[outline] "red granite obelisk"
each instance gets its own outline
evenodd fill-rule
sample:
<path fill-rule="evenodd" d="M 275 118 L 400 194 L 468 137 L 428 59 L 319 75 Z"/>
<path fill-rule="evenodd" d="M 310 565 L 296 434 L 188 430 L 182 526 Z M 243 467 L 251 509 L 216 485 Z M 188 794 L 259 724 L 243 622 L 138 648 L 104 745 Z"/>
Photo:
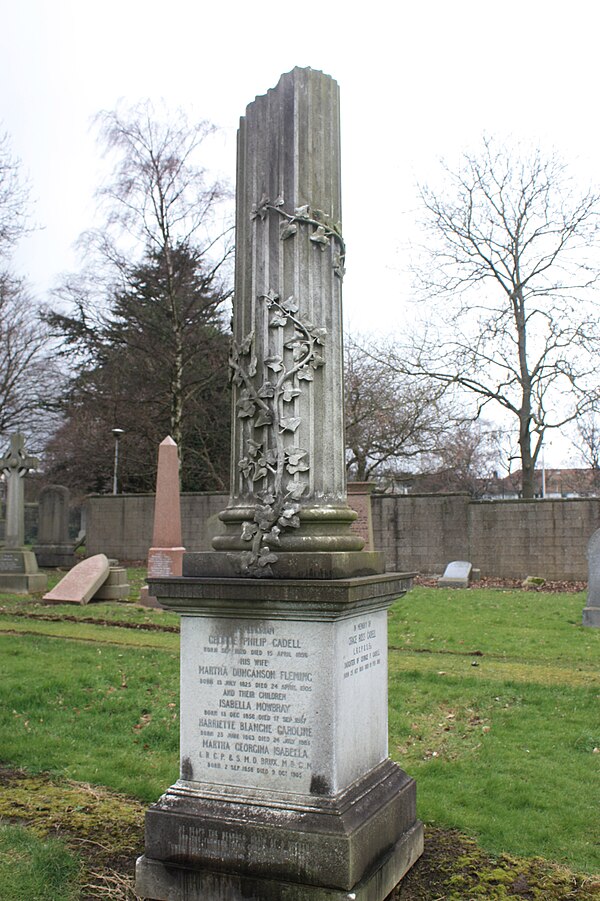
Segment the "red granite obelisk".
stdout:
<path fill-rule="evenodd" d="M 156 578 L 181 576 L 183 555 L 185 549 L 182 544 L 179 473 L 179 459 L 177 445 L 171 437 L 167 436 L 159 446 L 152 546 L 149 548 L 147 570 L 148 578 Z M 157 600 L 148 593 L 148 588 L 143 586 L 139 600 L 146 606 L 159 606 Z"/>

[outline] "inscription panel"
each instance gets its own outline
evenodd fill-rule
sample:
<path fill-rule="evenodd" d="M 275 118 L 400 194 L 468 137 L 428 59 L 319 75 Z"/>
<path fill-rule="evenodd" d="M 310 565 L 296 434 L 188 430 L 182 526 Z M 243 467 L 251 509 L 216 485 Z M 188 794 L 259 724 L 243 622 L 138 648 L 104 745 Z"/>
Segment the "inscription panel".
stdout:
<path fill-rule="evenodd" d="M 25 571 L 24 560 L 22 554 L 12 553 L 9 551 L 0 551 L 0 572 L 9 573 L 22 573 Z"/>
<path fill-rule="evenodd" d="M 305 793 L 331 793 L 343 789 L 355 776 L 387 756 L 387 728 L 386 709 L 381 720 L 381 708 L 386 706 L 386 613 L 372 617 L 351 618 L 332 623 L 251 620 L 182 616 L 181 739 L 181 767 L 183 779 Z M 369 724 L 371 708 L 376 710 L 377 722 L 373 731 Z"/>
<path fill-rule="evenodd" d="M 276 787 L 306 792 L 310 786 L 315 728 L 315 695 L 321 693 L 320 681 L 315 678 L 316 652 L 323 642 L 322 630 L 312 624 L 182 617 L 182 776 L 198 780 L 250 786 Z"/>

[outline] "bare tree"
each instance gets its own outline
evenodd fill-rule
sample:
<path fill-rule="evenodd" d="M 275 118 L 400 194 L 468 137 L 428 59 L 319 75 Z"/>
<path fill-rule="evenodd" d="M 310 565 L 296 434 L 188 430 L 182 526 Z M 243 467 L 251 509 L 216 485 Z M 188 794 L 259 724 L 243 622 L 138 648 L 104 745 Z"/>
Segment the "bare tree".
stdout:
<path fill-rule="evenodd" d="M 21 176 L 20 163 L 12 154 L 9 137 L 6 133 L 0 136 L 0 258 L 6 258 L 16 242 L 26 230 L 27 206 L 29 191 Z"/>
<path fill-rule="evenodd" d="M 441 435 L 448 426 L 449 412 L 442 404 L 440 387 L 430 380 L 423 378 L 407 378 L 381 356 L 375 357 L 351 340 L 346 340 L 344 369 L 346 426 L 347 468 L 351 477 L 359 481 L 365 481 L 375 475 L 380 475 L 387 469 L 410 465 L 434 450 Z"/>
<path fill-rule="evenodd" d="M 70 315 L 48 310 L 45 318 L 63 335 L 82 360 L 87 359 L 102 378 L 115 368 L 115 351 L 124 353 L 139 375 L 147 373 L 128 403 L 142 407 L 147 396 L 154 410 L 168 408 L 168 417 L 154 416 L 177 442 L 182 459 L 193 453 L 184 421 L 191 410 L 203 409 L 198 397 L 209 393 L 226 369 L 223 333 L 223 306 L 231 294 L 228 264 L 232 249 L 232 230 L 226 225 L 229 191 L 218 181 L 212 180 L 198 162 L 203 143 L 214 130 L 207 122 L 190 123 L 181 109 L 170 115 L 146 102 L 127 110 L 100 113 L 98 117 L 100 140 L 112 160 L 111 176 L 98 192 L 104 217 L 103 228 L 87 232 L 82 242 L 92 264 L 91 270 L 66 281 L 58 297 L 70 307 Z"/>
<path fill-rule="evenodd" d="M 41 441 L 56 423 L 53 402 L 61 381 L 61 375 L 52 353 L 48 330 L 33 313 L 34 303 L 23 283 L 6 274 L 0 274 L 0 434 L 6 437 L 9 433 L 17 430 L 24 431 Z"/>
<path fill-rule="evenodd" d="M 465 154 L 457 169 L 446 168 L 447 184 L 443 189 L 420 188 L 429 240 L 417 270 L 422 298 L 435 305 L 435 315 L 425 334 L 409 348 L 398 350 L 395 365 L 404 372 L 428 375 L 442 384 L 463 388 L 475 399 L 475 417 L 489 405 L 499 405 L 516 420 L 523 477 L 522 496 L 534 497 L 534 468 L 547 430 L 559 428 L 583 414 L 597 394 L 598 311 L 592 307 L 599 275 L 598 244 L 599 196 L 592 192 L 577 194 L 562 162 L 553 156 L 547 159 L 538 151 L 523 155 L 485 139 L 479 154 Z"/>

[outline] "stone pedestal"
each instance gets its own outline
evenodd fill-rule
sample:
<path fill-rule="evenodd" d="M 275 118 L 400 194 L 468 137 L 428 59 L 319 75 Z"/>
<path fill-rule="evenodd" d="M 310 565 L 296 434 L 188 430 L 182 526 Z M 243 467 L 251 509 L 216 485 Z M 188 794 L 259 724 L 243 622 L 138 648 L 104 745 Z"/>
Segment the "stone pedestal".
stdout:
<path fill-rule="evenodd" d="M 392 574 L 339 580 L 171 579 L 151 582 L 161 606 L 181 613 L 181 777 L 147 813 L 145 854 L 138 862 L 136 891 L 145 898 L 244 901 L 331 899 L 384 900 L 422 851 L 422 826 L 416 818 L 415 783 L 387 757 L 387 607 L 408 589 L 411 577 Z"/>
<path fill-rule="evenodd" d="M 45 573 L 39 572 L 35 554 L 31 551 L 24 548 L 1 548 L 0 553 L 0 592 L 23 594 L 27 594 L 45 591 L 47 586 L 47 577 Z"/>

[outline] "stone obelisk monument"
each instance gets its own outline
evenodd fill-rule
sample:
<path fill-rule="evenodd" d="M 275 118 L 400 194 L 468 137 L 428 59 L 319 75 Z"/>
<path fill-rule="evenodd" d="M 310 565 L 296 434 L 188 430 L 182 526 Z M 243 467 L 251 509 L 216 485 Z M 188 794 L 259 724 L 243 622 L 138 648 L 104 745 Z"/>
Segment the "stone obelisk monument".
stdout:
<path fill-rule="evenodd" d="M 249 106 L 240 126 L 238 144 L 236 275 L 231 367 L 234 390 L 232 484 L 229 506 L 221 515 L 227 530 L 214 540 L 215 552 L 183 555 L 183 577 L 151 580 L 151 589 L 163 607 L 181 612 L 181 776 L 147 813 L 145 854 L 138 862 L 136 890 L 144 898 L 214 901 L 383 901 L 422 852 L 422 827 L 415 815 L 415 782 L 387 757 L 387 607 L 410 587 L 410 574 L 385 574 L 380 554 L 363 552 L 363 540 L 350 530 L 355 515 L 347 505 L 344 457 L 341 290 L 345 253 L 341 227 L 338 87 L 330 77 L 309 69 L 295 69 Z"/>

